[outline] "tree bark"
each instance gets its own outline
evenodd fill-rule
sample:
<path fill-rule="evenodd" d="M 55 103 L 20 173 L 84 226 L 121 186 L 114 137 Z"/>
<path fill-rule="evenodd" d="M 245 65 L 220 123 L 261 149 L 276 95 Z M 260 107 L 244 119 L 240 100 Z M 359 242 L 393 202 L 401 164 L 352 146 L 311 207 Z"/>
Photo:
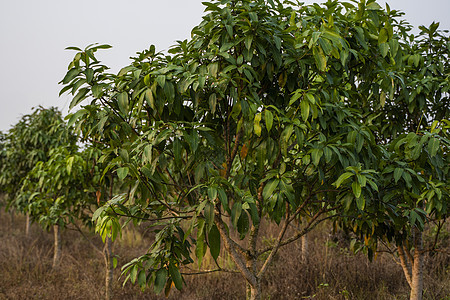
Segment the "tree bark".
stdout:
<path fill-rule="evenodd" d="M 414 263 L 412 261 L 408 263 L 408 258 L 405 253 L 405 251 L 403 247 L 403 245 L 398 245 L 397 248 L 400 260 L 401 265 L 407 282 L 411 289 L 412 282 L 411 281 L 412 271 L 410 265 Z M 407 248 L 406 251 L 408 251 Z"/>
<path fill-rule="evenodd" d="M 301 258 L 303 263 L 307 263 L 308 259 L 308 243 L 307 234 L 304 234 L 301 238 Z"/>
<path fill-rule="evenodd" d="M 112 290 L 113 284 L 113 268 L 112 247 L 112 242 L 111 240 L 108 236 L 105 241 L 103 252 L 105 264 L 105 299 L 108 300 L 112 299 L 113 289 Z"/>
<path fill-rule="evenodd" d="M 26 217 L 26 222 L 25 235 L 28 236 L 29 236 L 30 226 L 30 216 L 29 212 L 27 212 Z"/>
<path fill-rule="evenodd" d="M 256 286 L 250 285 L 250 295 L 247 295 L 247 299 L 250 300 L 260 300 L 261 298 L 261 285 L 258 279 Z"/>
<path fill-rule="evenodd" d="M 411 288 L 410 300 L 421 300 L 423 291 L 423 247 L 422 232 L 415 228 L 414 247 L 415 245 L 414 256 L 414 261 L 412 269 Z"/>
<path fill-rule="evenodd" d="M 55 268 L 59 267 L 60 262 L 61 258 L 61 240 L 60 229 L 59 225 L 55 225 L 53 226 L 54 232 L 54 252 L 53 263 L 52 267 Z"/>

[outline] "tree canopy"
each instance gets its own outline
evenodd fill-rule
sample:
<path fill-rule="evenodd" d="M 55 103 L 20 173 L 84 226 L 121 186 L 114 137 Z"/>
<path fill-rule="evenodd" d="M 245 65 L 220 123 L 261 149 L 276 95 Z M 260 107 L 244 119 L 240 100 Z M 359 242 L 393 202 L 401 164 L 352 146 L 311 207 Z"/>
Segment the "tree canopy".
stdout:
<path fill-rule="evenodd" d="M 261 298 L 261 280 L 280 247 L 296 240 L 323 221 L 329 219 L 366 237 L 372 244 L 368 251 L 370 257 L 379 238 L 391 238 L 394 231 L 399 242 L 405 238 L 411 227 L 419 227 L 432 216 L 443 219 L 447 215 L 448 178 L 448 63 L 449 39 L 433 24 L 416 37 L 410 33 L 410 26 L 397 18 L 403 14 L 388 7 L 384 10 L 374 1 L 363 0 L 357 3 L 329 1 L 322 5 L 302 5 L 289 1 L 220 0 L 204 3 L 206 13 L 201 23 L 193 29 L 191 39 L 179 42 L 166 53 L 156 52 L 154 45 L 139 54 L 117 74 L 111 74 L 95 56 L 96 51 L 111 47 L 107 45 L 91 45 L 84 49 L 68 47 L 77 52 L 64 79 L 61 93 L 70 92 L 74 95 L 70 108 L 82 103 L 82 108 L 70 116 L 69 124 L 78 127 L 86 140 L 103 145 L 103 155 L 100 161 L 108 164 L 107 170 L 114 171 L 127 191 L 114 197 L 94 214 L 100 235 L 115 237 L 120 230 L 119 218 L 152 222 L 158 229 L 156 240 L 147 252 L 124 267 L 125 278 L 142 286 L 153 285 L 155 292 L 170 291 L 172 283 L 180 290 L 183 285 L 182 266 L 193 264 L 192 253 L 196 256 L 199 268 L 207 248 L 217 265 L 217 270 L 226 270 L 218 261 L 221 248 L 225 249 L 248 284 L 248 297 L 254 299 Z M 267 221 L 282 224 L 274 243 L 265 247 L 261 242 L 260 224 Z M 289 225 L 300 218 L 304 224 L 298 232 L 288 232 Z"/>

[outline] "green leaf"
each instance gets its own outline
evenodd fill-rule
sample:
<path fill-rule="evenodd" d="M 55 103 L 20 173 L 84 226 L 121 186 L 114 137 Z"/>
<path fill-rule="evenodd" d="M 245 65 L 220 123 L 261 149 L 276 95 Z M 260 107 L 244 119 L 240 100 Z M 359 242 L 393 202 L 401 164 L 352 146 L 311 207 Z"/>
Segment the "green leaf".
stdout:
<path fill-rule="evenodd" d="M 209 230 L 212 226 L 214 222 L 214 206 L 212 203 L 208 202 L 205 206 L 204 210 L 204 214 L 207 226 L 207 227 Z"/>
<path fill-rule="evenodd" d="M 352 184 L 352 189 L 354 194 L 356 198 L 359 198 L 361 195 L 361 186 L 358 181 L 354 181 Z"/>
<path fill-rule="evenodd" d="M 311 157 L 314 165 L 317 166 L 319 165 L 320 159 L 323 155 L 323 149 L 314 148 L 311 153 Z"/>
<path fill-rule="evenodd" d="M 265 112 L 265 121 L 267 130 L 269 133 L 271 129 L 273 124 L 273 115 L 271 111 L 266 109 Z"/>
<path fill-rule="evenodd" d="M 331 161 L 332 157 L 332 153 L 333 153 L 331 149 L 329 147 L 325 147 L 323 150 L 323 151 L 325 158 L 326 163 L 329 163 Z"/>
<path fill-rule="evenodd" d="M 157 295 L 161 293 L 162 289 L 163 290 L 167 280 L 167 277 L 168 273 L 166 268 L 160 268 L 156 273 L 154 285 L 154 290 Z"/>
<path fill-rule="evenodd" d="M 237 225 L 237 222 L 241 214 L 242 210 L 242 203 L 240 202 L 235 202 L 232 208 L 231 215 L 231 220 L 233 224 L 236 228 Z"/>
<path fill-rule="evenodd" d="M 216 110 L 217 101 L 217 97 L 215 93 L 212 93 L 209 98 L 209 104 L 211 113 L 214 114 Z"/>
<path fill-rule="evenodd" d="M 327 62 L 326 56 L 325 55 L 321 47 L 318 47 L 314 46 L 313 49 L 313 57 L 314 55 L 316 65 L 319 70 L 323 72 L 324 71 L 326 70 Z"/>
<path fill-rule="evenodd" d="M 301 105 L 301 113 L 303 121 L 305 121 L 306 122 L 309 116 L 310 106 L 309 102 L 304 99 L 301 102 L 300 107 Z"/>
<path fill-rule="evenodd" d="M 72 156 L 68 158 L 67 161 L 67 171 L 70 176 L 71 173 L 74 159 L 74 156 Z"/>
<path fill-rule="evenodd" d="M 138 283 L 141 288 L 141 289 L 145 287 L 146 285 L 146 274 L 144 270 L 141 270 L 138 275 L 137 279 Z"/>
<path fill-rule="evenodd" d="M 221 241 L 220 234 L 218 229 L 215 224 L 211 228 L 210 232 L 209 230 L 208 238 L 211 256 L 215 259 L 216 261 L 220 253 Z"/>
<path fill-rule="evenodd" d="M 440 145 L 440 141 L 436 138 L 435 137 L 431 137 L 428 143 L 428 145 L 427 149 L 430 156 L 432 157 L 436 155 Z"/>
<path fill-rule="evenodd" d="M 205 234 L 204 235 L 205 231 L 204 232 L 205 227 L 205 223 L 204 219 L 198 219 L 197 232 L 197 238 L 196 245 L 195 254 L 198 259 L 198 263 L 200 268 L 201 266 L 203 257 L 206 252 L 205 241 L 204 242 Z"/>
<path fill-rule="evenodd" d="M 253 35 L 247 34 L 249 35 L 246 35 L 244 42 L 245 45 L 248 50 L 250 50 L 253 39 Z"/>
<path fill-rule="evenodd" d="M 65 76 L 62 81 L 62 84 L 66 84 L 73 80 L 76 76 L 78 76 L 81 72 L 80 70 L 76 68 L 73 68 L 69 70 Z"/>
<path fill-rule="evenodd" d="M 240 239 L 242 240 L 245 236 L 249 229 L 249 218 L 247 212 L 244 210 L 243 210 L 238 220 L 237 225 L 237 229 L 240 234 Z"/>
<path fill-rule="evenodd" d="M 263 198 L 266 200 L 268 200 L 272 195 L 275 189 L 278 187 L 280 180 L 275 178 L 266 184 L 263 190 Z"/>
<path fill-rule="evenodd" d="M 255 115 L 254 122 L 254 130 L 255 134 L 259 137 L 261 136 L 261 129 L 262 131 L 260 123 L 261 117 L 261 113 L 259 113 Z"/>
<path fill-rule="evenodd" d="M 228 200 L 227 196 L 225 192 L 222 188 L 219 188 L 218 191 L 218 195 L 219 199 L 222 204 L 223 207 L 227 210 L 229 210 L 228 204 Z"/>
<path fill-rule="evenodd" d="M 129 168 L 127 167 L 123 167 L 118 169 L 117 170 L 117 174 L 119 179 L 122 180 L 126 177 L 129 171 Z"/>
<path fill-rule="evenodd" d="M 155 110 L 155 103 L 152 90 L 151 89 L 147 89 L 145 92 L 145 98 L 147 102 L 153 110 L 154 108 Z"/>
<path fill-rule="evenodd" d="M 356 202 L 358 209 L 363 210 L 365 206 L 365 199 L 362 195 L 361 197 L 356 198 Z"/>
<path fill-rule="evenodd" d="M 345 172 L 347 173 L 342 174 L 334 184 L 337 188 L 347 179 L 354 175 L 354 174 L 350 172 Z"/>
<path fill-rule="evenodd" d="M 383 27 L 380 31 L 378 38 L 378 45 L 380 45 L 387 42 L 388 40 L 388 31 L 384 28 Z"/>
<path fill-rule="evenodd" d="M 173 143 L 173 148 L 175 163 L 178 168 L 181 167 L 182 158 L 181 151 L 181 144 L 180 140 L 176 138 Z"/>
<path fill-rule="evenodd" d="M 369 10 L 382 10 L 382 8 L 379 4 L 375 2 L 370 2 L 372 3 L 368 3 L 366 6 L 366 9 Z"/>
<path fill-rule="evenodd" d="M 72 100 L 69 106 L 69 110 L 76 106 L 77 105 L 83 100 L 85 99 L 87 94 L 88 94 L 89 90 L 87 88 L 83 88 L 78 91 L 78 92 Z"/>
<path fill-rule="evenodd" d="M 383 58 L 388 54 L 389 48 L 389 44 L 387 43 L 383 43 L 379 45 L 380 52 Z"/>
<path fill-rule="evenodd" d="M 117 100 L 118 98 L 118 105 L 121 112 L 126 115 L 127 113 L 128 115 L 128 104 L 129 106 L 128 94 L 125 92 L 123 92 L 119 94 Z"/>
<path fill-rule="evenodd" d="M 166 79 L 166 76 L 164 75 L 158 75 L 156 79 L 156 81 L 161 88 L 164 88 Z"/>
<path fill-rule="evenodd" d="M 401 178 L 404 171 L 402 168 L 395 168 L 394 173 L 394 178 L 396 184 L 400 178 Z"/>
<path fill-rule="evenodd" d="M 183 289 L 182 288 L 182 283 L 183 283 L 180 271 L 179 271 L 178 267 L 175 266 L 174 263 L 170 263 L 169 266 L 169 271 L 171 278 L 174 283 L 176 288 L 179 290 Z"/>

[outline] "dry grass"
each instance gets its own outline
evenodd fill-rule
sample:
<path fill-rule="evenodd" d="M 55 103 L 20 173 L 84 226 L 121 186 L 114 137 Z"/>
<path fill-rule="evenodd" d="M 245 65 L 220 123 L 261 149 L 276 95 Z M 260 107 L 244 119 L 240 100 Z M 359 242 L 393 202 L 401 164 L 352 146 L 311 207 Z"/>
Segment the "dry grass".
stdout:
<path fill-rule="evenodd" d="M 362 254 L 354 255 L 348 251 L 348 241 L 343 237 L 330 236 L 329 231 L 325 225 L 309 235 L 309 251 L 308 262 L 303 262 L 300 255 L 301 249 L 300 241 L 285 247 L 278 254 L 263 283 L 264 299 L 407 299 L 408 288 L 401 269 L 393 260 L 389 254 L 380 254 L 374 262 L 370 263 Z M 52 235 L 33 225 L 29 237 L 24 237 L 24 218 L 16 216 L 13 225 L 10 216 L 2 211 L 0 215 L 0 299 L 104 299 L 103 284 L 104 280 L 103 259 L 78 233 L 70 230 L 63 232 L 63 262 L 58 270 L 51 270 L 52 248 Z M 239 274 L 227 273 L 214 273 L 214 274 L 186 277 L 187 286 L 181 292 L 173 291 L 168 299 L 244 299 L 245 286 Z M 427 257 L 425 263 L 425 299 L 450 299 L 450 258 L 444 253 L 440 253 Z M 115 243 L 114 252 L 120 256 L 119 265 L 142 253 L 151 242 L 151 233 L 142 229 L 138 231 L 129 230 L 124 233 L 121 241 Z M 165 299 L 164 295 L 156 297 L 150 290 L 142 293 L 138 287 L 127 284 L 123 288 L 121 283 L 117 281 L 114 290 L 114 299 Z M 90 238 L 101 248 L 101 240 L 91 234 Z M 265 234 L 270 235 L 274 228 L 265 228 Z M 229 259 L 225 257 L 222 261 L 231 265 Z M 211 263 L 205 257 L 206 266 Z M 119 269 L 115 272 L 118 278 Z"/>

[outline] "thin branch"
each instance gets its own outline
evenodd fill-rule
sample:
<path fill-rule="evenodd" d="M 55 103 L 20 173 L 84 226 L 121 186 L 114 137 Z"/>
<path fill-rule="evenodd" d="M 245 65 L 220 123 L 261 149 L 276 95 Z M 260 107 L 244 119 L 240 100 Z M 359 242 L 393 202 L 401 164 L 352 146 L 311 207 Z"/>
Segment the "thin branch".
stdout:
<path fill-rule="evenodd" d="M 325 212 L 324 210 L 319 210 L 310 220 L 306 226 L 306 227 L 293 236 L 285 240 L 280 243 L 280 247 L 288 244 L 292 242 L 293 242 L 309 232 L 322 222 L 328 219 L 335 217 L 336 216 L 331 216 L 325 217 L 321 219 L 316 222 L 314 222 L 321 214 Z M 258 257 L 267 252 L 272 250 L 275 246 L 269 246 L 258 252 L 257 257 Z"/>
<path fill-rule="evenodd" d="M 253 286 L 257 286 L 257 279 L 254 274 L 253 275 L 247 267 L 246 267 L 244 262 L 237 252 L 236 244 L 229 236 L 226 229 L 224 223 L 220 217 L 216 219 L 216 224 L 218 228 L 224 242 L 225 247 L 230 254 L 233 260 L 240 272 L 247 281 Z"/>
<path fill-rule="evenodd" d="M 187 273 L 185 272 L 181 272 L 182 275 L 188 275 L 186 276 L 194 275 L 211 274 L 209 273 L 221 272 L 234 273 L 238 273 L 240 272 L 226 269 L 218 268 L 219 269 L 209 270 L 202 270 L 195 272 L 191 272 Z"/>
<path fill-rule="evenodd" d="M 84 233 L 81 229 L 76 223 L 72 223 L 76 228 L 76 229 L 89 244 L 99 253 L 103 256 L 103 251 L 94 244 Z"/>
<path fill-rule="evenodd" d="M 290 223 L 290 218 L 289 203 L 286 203 L 286 214 L 285 223 L 281 231 L 280 232 L 278 237 L 276 243 L 267 259 L 266 259 L 257 276 L 260 280 L 263 277 L 269 265 L 272 261 L 277 252 L 281 245 L 282 240 Z"/>

